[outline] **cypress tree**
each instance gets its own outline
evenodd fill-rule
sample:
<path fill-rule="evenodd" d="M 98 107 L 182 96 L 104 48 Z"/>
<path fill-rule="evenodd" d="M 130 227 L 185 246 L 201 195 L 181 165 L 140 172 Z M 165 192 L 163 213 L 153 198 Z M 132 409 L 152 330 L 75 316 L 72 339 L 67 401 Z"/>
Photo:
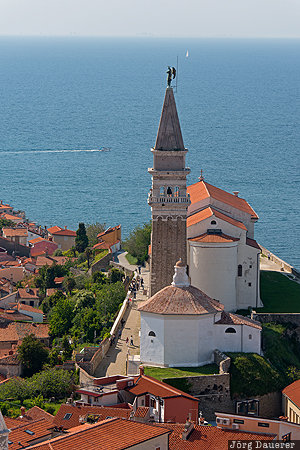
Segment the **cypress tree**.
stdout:
<path fill-rule="evenodd" d="M 80 253 L 84 252 L 84 251 L 88 246 L 88 239 L 84 223 L 79 223 L 79 227 L 77 231 L 76 232 L 75 244 L 76 250 Z"/>

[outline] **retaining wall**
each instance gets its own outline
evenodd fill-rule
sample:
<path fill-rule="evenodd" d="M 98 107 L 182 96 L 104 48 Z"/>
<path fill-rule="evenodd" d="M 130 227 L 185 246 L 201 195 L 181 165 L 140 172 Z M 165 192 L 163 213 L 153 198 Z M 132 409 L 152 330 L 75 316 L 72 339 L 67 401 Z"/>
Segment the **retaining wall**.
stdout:
<path fill-rule="evenodd" d="M 297 325 L 295 326 L 300 326 L 300 313 L 257 313 L 254 311 L 252 311 L 251 316 L 254 320 L 260 321 L 262 323 L 267 323 L 271 322 L 280 323 L 291 323 Z"/>
<path fill-rule="evenodd" d="M 99 271 L 106 269 L 110 262 L 112 258 L 112 254 L 110 253 L 109 253 L 106 255 L 101 259 L 93 264 L 90 269 L 90 273 L 92 274 Z"/>
<path fill-rule="evenodd" d="M 292 266 L 281 259 L 267 249 L 263 247 L 263 246 L 259 244 L 263 254 L 266 256 L 270 255 L 270 260 L 274 262 L 280 266 L 283 269 L 288 272 L 293 274 L 295 276 L 300 279 L 300 272 Z"/>

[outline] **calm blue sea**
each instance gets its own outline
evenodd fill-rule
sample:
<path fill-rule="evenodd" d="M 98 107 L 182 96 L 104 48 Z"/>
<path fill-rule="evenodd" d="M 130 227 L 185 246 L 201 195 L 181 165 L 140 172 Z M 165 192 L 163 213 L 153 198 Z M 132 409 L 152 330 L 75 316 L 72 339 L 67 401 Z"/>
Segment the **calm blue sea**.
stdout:
<path fill-rule="evenodd" d="M 192 169 L 188 182 L 196 182 L 202 168 L 206 181 L 228 191 L 239 190 L 241 196 L 247 199 L 261 218 L 256 226 L 256 237 L 259 242 L 299 268 L 299 185 L 300 40 L 192 40 L 71 38 L 1 38 L 0 42 L 0 199 L 26 211 L 29 218 L 43 225 L 64 225 L 76 229 L 78 222 L 105 222 L 109 225 L 122 224 L 124 236 L 135 226 L 150 220 L 150 209 L 146 201 L 151 181 L 146 169 L 152 165 L 150 147 L 154 145 L 163 100 L 167 65 L 175 65 L 179 56 L 177 104 L 185 144 L 188 149 L 187 164 Z M 112 147 L 110 152 L 94 152 L 102 146 Z"/>

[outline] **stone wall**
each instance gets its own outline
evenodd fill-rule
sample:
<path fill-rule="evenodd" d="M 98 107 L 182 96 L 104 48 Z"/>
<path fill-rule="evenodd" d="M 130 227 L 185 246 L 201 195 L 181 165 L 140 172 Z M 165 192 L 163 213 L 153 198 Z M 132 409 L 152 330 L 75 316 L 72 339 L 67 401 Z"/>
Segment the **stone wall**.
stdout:
<path fill-rule="evenodd" d="M 230 413 L 234 413 L 235 409 L 235 402 L 231 400 L 230 391 L 230 374 L 217 374 L 215 375 L 199 376 L 165 379 L 163 381 L 180 389 L 187 391 L 199 400 L 199 408 L 206 420 L 215 420 L 215 411 L 220 411 Z"/>
<path fill-rule="evenodd" d="M 257 313 L 253 310 L 251 316 L 254 320 L 260 321 L 262 323 L 267 323 L 271 322 L 280 323 L 291 323 L 297 325 L 295 326 L 300 326 L 300 313 Z"/>
<path fill-rule="evenodd" d="M 174 273 L 174 266 L 180 257 L 186 266 L 187 253 L 186 242 L 186 219 L 181 217 L 173 218 L 169 217 L 166 221 L 159 217 L 152 221 L 151 248 L 151 259 L 150 288 L 150 297 L 166 286 L 170 285 L 172 281 Z"/>
<path fill-rule="evenodd" d="M 0 236 L 0 247 L 1 247 L 5 248 L 10 256 L 14 251 L 16 255 L 29 257 L 30 255 L 30 248 L 26 246 L 16 243 Z"/>
<path fill-rule="evenodd" d="M 75 360 L 78 366 L 88 373 L 88 374 L 93 375 L 96 369 L 106 354 L 110 346 L 110 338 L 106 338 L 100 343 L 99 347 L 88 347 L 84 348 L 84 352 L 75 355 Z"/>
<path fill-rule="evenodd" d="M 90 269 L 90 273 L 92 274 L 99 271 L 104 270 L 107 268 L 112 258 L 112 254 L 110 253 L 109 253 L 106 255 L 101 259 L 93 264 L 92 265 Z"/>
<path fill-rule="evenodd" d="M 273 261 L 281 267 L 284 271 L 292 273 L 295 276 L 300 279 L 300 272 L 297 270 L 292 266 L 281 259 L 275 255 L 267 249 L 260 245 L 260 247 L 262 251 L 262 253 L 266 256 L 270 255 L 270 260 Z"/>

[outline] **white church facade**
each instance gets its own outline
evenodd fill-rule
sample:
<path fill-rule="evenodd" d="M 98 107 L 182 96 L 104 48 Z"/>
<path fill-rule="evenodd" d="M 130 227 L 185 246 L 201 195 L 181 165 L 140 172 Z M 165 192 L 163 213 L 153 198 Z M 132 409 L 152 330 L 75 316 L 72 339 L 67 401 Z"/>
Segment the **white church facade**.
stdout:
<path fill-rule="evenodd" d="M 213 299 L 197 288 L 190 285 L 189 279 L 186 273 L 186 266 L 179 260 L 175 267 L 175 272 L 172 285 L 163 288 L 139 307 L 141 319 L 140 352 L 140 360 L 144 364 L 166 367 L 196 367 L 212 362 L 214 350 L 237 352 L 252 352 L 260 354 L 261 350 L 261 325 L 257 322 L 245 317 L 225 312 L 223 304 Z"/>

